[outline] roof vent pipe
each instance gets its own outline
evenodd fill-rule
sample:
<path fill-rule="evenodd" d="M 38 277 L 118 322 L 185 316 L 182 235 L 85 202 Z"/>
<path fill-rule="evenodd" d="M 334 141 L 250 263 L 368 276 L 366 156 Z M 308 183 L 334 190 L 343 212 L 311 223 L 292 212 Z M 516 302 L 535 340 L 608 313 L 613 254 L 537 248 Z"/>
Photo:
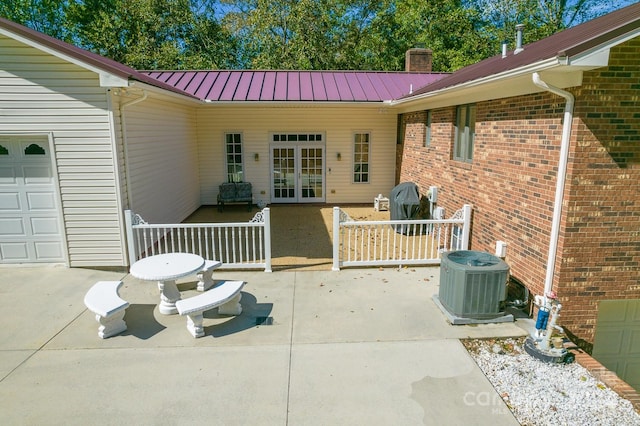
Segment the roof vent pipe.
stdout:
<path fill-rule="evenodd" d="M 517 54 L 524 50 L 522 46 L 522 38 L 523 34 L 524 24 L 517 24 L 516 27 L 516 49 L 514 50 L 514 54 Z"/>
<path fill-rule="evenodd" d="M 507 51 L 508 45 L 507 41 L 503 41 L 502 44 L 502 58 L 506 58 L 507 54 Z"/>

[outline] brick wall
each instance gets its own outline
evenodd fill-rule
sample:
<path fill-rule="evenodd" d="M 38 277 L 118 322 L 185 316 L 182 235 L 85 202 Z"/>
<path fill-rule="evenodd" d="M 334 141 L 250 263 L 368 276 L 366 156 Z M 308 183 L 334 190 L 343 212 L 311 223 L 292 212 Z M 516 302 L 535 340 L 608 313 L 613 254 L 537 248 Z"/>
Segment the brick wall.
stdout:
<path fill-rule="evenodd" d="M 612 49 L 608 68 L 585 73 L 582 86 L 574 90 L 576 97 L 575 117 L 577 122 L 574 127 L 575 135 L 571 154 L 570 177 L 567 188 L 569 195 L 566 202 L 565 228 L 559 279 L 566 314 L 563 323 L 577 336 L 592 342 L 598 300 L 626 298 L 640 298 L 640 60 L 640 39 L 636 39 Z"/>
<path fill-rule="evenodd" d="M 455 107 L 432 111 L 432 141 L 429 147 L 424 146 L 426 112 L 403 114 L 402 123 L 406 125 L 399 180 L 417 182 L 423 194 L 432 184 L 439 187 L 439 205 L 445 207 L 448 217 L 465 203 L 472 203 L 474 207 L 470 249 L 494 252 L 496 239 L 508 242 L 506 262 L 511 266 L 511 274 L 527 285 L 533 295 L 543 292 L 553 209 L 565 100 L 549 92 L 477 103 L 476 134 L 473 164 L 452 161 Z M 640 151 L 639 122 L 640 76 L 638 72 L 639 43 L 633 40 L 612 51 L 613 65 L 607 69 L 585 73 L 584 86 L 572 91 L 577 95 L 563 213 L 554 286 L 563 305 L 559 322 L 580 340 L 592 344 L 598 299 L 640 298 Z"/>
<path fill-rule="evenodd" d="M 559 153 L 563 100 L 553 95 L 534 95 L 515 99 L 500 100 L 477 104 L 476 133 L 473 164 L 452 160 L 455 108 L 432 110 L 432 138 L 430 147 L 423 147 L 425 112 L 407 114 L 403 117 L 406 122 L 405 140 L 401 168 L 401 181 L 416 181 L 423 193 L 433 184 L 439 187 L 439 205 L 445 208 L 447 217 L 466 203 L 473 203 L 473 220 L 470 249 L 494 253 L 496 240 L 502 240 L 508 243 L 506 260 L 511 267 L 511 273 L 537 294 L 544 288 L 544 276 L 555 189 L 555 170 Z"/>

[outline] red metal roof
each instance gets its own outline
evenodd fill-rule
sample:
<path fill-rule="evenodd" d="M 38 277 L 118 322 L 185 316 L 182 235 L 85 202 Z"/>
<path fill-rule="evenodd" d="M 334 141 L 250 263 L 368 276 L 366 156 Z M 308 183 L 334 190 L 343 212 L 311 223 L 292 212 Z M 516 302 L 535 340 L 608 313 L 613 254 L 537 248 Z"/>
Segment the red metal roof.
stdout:
<path fill-rule="evenodd" d="M 217 71 L 141 71 L 147 76 L 186 92 L 200 99 L 211 101 L 248 102 L 252 101 L 317 102 L 377 102 L 396 99 L 409 94 L 419 88 L 445 77 L 448 74 L 438 73 L 380 72 L 370 71 L 283 71 L 219 70 Z"/>

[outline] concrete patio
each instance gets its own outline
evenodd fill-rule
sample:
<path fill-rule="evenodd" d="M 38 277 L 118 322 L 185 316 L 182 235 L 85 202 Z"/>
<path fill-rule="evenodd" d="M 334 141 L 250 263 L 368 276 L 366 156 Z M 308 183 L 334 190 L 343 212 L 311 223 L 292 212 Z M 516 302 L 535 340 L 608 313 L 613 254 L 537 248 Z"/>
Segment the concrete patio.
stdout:
<path fill-rule="evenodd" d="M 157 284 L 136 279 L 124 272 L 49 267 L 0 267 L 0 287 L 3 324 L 0 334 L 0 414 L 4 424 L 144 424 L 377 425 L 460 424 L 513 425 L 518 423 L 459 341 L 463 337 L 523 336 L 531 320 L 519 320 L 514 323 L 467 326 L 450 326 L 431 298 L 438 291 L 439 267 L 366 269 L 337 271 L 216 272 L 213 278 L 247 280 L 242 295 L 243 313 L 238 317 L 221 317 L 215 310 L 205 313 L 205 336 L 195 340 L 187 331 L 185 317 L 159 315 Z M 125 318 L 129 328 L 125 333 L 103 340 L 97 336 L 98 324 L 82 302 L 88 288 L 98 280 L 124 280 L 120 295 L 131 304 Z M 195 276 L 178 282 L 184 298 L 195 294 Z"/>

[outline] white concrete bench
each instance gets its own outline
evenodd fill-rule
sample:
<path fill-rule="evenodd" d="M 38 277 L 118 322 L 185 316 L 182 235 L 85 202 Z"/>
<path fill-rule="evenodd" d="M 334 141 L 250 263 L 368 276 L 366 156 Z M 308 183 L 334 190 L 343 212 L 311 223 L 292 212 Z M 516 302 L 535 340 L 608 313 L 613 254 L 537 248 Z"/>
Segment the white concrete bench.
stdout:
<path fill-rule="evenodd" d="M 213 270 L 219 268 L 222 264 L 222 262 L 214 260 L 205 260 L 205 264 L 203 268 L 196 274 L 198 279 L 197 287 L 197 291 L 205 291 L 212 287 L 214 283 L 212 278 Z"/>
<path fill-rule="evenodd" d="M 118 290 L 123 285 L 122 281 L 99 281 L 92 286 L 86 294 L 84 299 L 84 303 L 89 310 L 96 314 L 96 319 L 100 324 L 98 331 L 98 336 L 104 339 L 120 333 L 126 330 L 127 326 L 124 320 L 125 310 L 130 304 L 119 297 Z"/>
<path fill-rule="evenodd" d="M 176 305 L 179 315 L 187 315 L 187 329 L 195 338 L 204 336 L 203 319 L 203 312 L 218 307 L 218 313 L 224 315 L 240 315 L 242 312 L 242 307 L 240 303 L 241 295 L 241 291 L 246 282 L 243 281 L 226 281 L 214 288 L 196 296 L 177 301 Z"/>

